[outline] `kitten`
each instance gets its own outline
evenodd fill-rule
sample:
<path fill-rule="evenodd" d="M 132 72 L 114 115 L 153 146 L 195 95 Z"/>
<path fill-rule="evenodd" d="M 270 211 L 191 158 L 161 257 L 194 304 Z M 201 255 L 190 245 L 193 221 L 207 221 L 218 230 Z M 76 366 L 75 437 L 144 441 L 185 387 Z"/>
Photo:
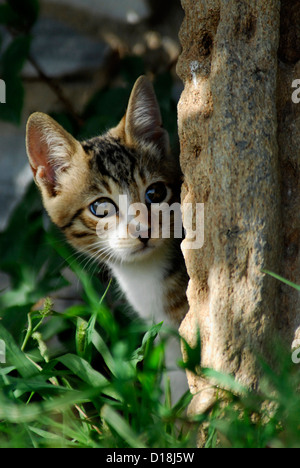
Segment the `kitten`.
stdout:
<path fill-rule="evenodd" d="M 43 113 L 34 113 L 29 119 L 27 127 L 27 151 L 36 184 L 41 192 L 44 205 L 53 222 L 61 229 L 72 246 L 108 266 L 134 310 L 144 319 L 178 326 L 188 310 L 186 295 L 188 278 L 180 246 L 181 240 L 172 234 L 165 239 L 162 235 L 162 215 L 157 217 L 159 235 L 152 236 L 151 209 L 159 204 L 166 207 L 180 202 L 181 174 L 178 159 L 171 154 L 168 135 L 162 124 L 161 115 L 152 85 L 146 77 L 142 76 L 137 81 L 132 91 L 125 116 L 117 126 L 103 135 L 80 143 L 51 118 Z M 172 343 L 168 348 L 166 354 L 167 367 L 173 367 L 180 354 L 174 347 L 179 346 Z M 184 373 L 180 372 L 180 383 L 175 376 L 173 395 L 180 396 L 187 385 Z M 128 210 L 121 201 L 120 195 L 126 198 L 128 205 L 142 204 L 139 215 L 135 218 L 128 216 Z M 174 215 L 171 211 L 170 224 L 174 227 Z"/>

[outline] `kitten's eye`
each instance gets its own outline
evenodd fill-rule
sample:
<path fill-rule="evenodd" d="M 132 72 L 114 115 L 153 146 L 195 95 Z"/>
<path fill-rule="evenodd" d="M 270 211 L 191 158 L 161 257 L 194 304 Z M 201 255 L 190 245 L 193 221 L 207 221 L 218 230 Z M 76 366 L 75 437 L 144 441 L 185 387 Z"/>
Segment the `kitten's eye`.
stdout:
<path fill-rule="evenodd" d="M 92 203 L 89 208 L 90 208 L 91 213 L 95 216 L 99 218 L 102 218 L 112 216 L 116 214 L 117 212 L 117 208 L 115 204 L 109 199 L 105 198 L 101 198 Z"/>
<path fill-rule="evenodd" d="M 166 185 L 162 182 L 158 182 L 153 184 L 146 190 L 145 199 L 147 204 L 157 203 L 161 203 L 162 202 L 166 199 L 168 191 Z"/>

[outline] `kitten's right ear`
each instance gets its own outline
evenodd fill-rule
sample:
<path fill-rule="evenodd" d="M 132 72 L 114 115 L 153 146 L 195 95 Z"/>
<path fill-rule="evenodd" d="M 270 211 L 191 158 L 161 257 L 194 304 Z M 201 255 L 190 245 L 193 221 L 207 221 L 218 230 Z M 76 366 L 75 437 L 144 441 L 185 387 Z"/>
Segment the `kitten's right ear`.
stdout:
<path fill-rule="evenodd" d="M 74 138 L 49 116 L 38 112 L 31 115 L 27 123 L 26 144 L 28 157 L 35 181 L 40 188 L 44 187 L 48 191 L 49 195 L 53 194 L 58 183 L 60 174 L 68 168 L 70 164 L 72 156 L 76 151 L 79 144 L 75 138 Z"/>
<path fill-rule="evenodd" d="M 144 141 L 144 142 L 153 144 L 165 154 L 169 152 L 169 137 L 167 132 L 163 127 L 161 113 L 159 107 L 152 84 L 151 83 L 146 76 L 140 76 L 137 80 L 131 93 L 127 110 L 125 116 L 125 136 L 129 143 L 132 144 Z"/>

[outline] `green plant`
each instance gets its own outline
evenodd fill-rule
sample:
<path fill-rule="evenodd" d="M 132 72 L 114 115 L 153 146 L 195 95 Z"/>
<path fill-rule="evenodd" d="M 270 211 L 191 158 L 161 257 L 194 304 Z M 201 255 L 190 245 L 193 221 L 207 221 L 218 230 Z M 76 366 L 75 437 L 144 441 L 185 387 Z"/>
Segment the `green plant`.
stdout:
<path fill-rule="evenodd" d="M 0 301 L 0 337 L 6 348 L 6 363 L 0 366 L 0 446 L 45 447 L 61 446 L 94 447 L 182 447 L 195 443 L 190 430 L 179 430 L 180 421 L 183 428 L 185 421 L 184 410 L 191 399 L 186 394 L 175 406 L 171 407 L 168 385 L 163 397 L 161 382 L 164 377 L 164 348 L 167 335 L 162 328 L 162 324 L 157 324 L 147 330 L 141 322 L 124 319 L 124 310 L 108 308 L 105 299 L 107 292 L 113 289 L 112 285 L 103 286 L 96 277 L 85 271 L 53 227 L 48 232 L 43 227 L 38 196 L 35 187 L 31 186 L 23 200 L 15 212 L 6 231 L 0 234 L 0 269 L 10 275 L 12 286 L 1 294 Z M 66 283 L 61 272 L 67 263 L 78 277 L 83 288 L 83 297 L 80 303 L 66 309 L 63 314 L 56 312 L 48 295 Z M 163 339 L 155 344 L 155 339 L 159 333 Z"/>
<path fill-rule="evenodd" d="M 203 422 L 206 432 L 205 447 L 227 446 L 234 447 L 300 447 L 300 376 L 298 367 L 292 362 L 290 352 L 273 346 L 277 364 L 273 369 L 262 361 L 263 375 L 260 392 L 252 392 L 238 384 L 231 376 L 223 375 L 212 370 L 200 368 L 200 338 L 195 350 L 186 345 L 187 362 L 182 363 L 183 368 L 215 380 L 218 397 L 212 411 L 192 419 L 186 418 L 185 411 L 192 397 L 187 394 L 172 408 L 167 382 L 163 396 L 161 383 L 166 377 L 164 370 L 164 347 L 169 335 L 159 323 L 148 330 L 137 320 L 129 321 L 124 311 L 115 305 L 113 285 L 101 283 L 97 277 L 84 268 L 85 262 L 77 259 L 54 227 L 45 229 L 40 198 L 35 186 L 31 185 L 22 201 L 16 208 L 5 231 L 0 234 L 0 270 L 9 276 L 10 286 L 0 294 L 0 339 L 6 348 L 6 364 L 0 364 L 0 446 L 17 447 L 176 447 L 196 447 L 195 432 Z M 47 297 L 67 284 L 62 272 L 66 265 L 77 275 L 83 290 L 82 301 L 58 314 Z M 154 340 L 158 334 L 163 338 L 158 343 Z"/>
<path fill-rule="evenodd" d="M 188 419 L 185 411 L 192 397 L 187 393 L 174 407 L 170 403 L 170 393 L 164 367 L 164 349 L 170 333 L 160 324 L 155 324 L 149 329 L 136 319 L 130 321 L 122 308 L 116 306 L 113 284 L 105 284 L 84 268 L 54 228 L 45 230 L 38 193 L 31 185 L 26 195 L 15 211 L 5 232 L 0 234 L 0 269 L 10 276 L 10 287 L 2 292 L 0 298 L 0 337 L 6 348 L 6 363 L 0 365 L 0 447 L 103 447 L 107 448 L 140 447 L 179 448 L 196 446 L 196 433 L 201 426 L 206 434 L 204 445 L 209 448 L 222 446 L 250 448 L 263 447 L 299 447 L 300 443 L 300 376 L 298 367 L 292 362 L 290 352 L 273 345 L 277 366 L 271 367 L 262 361 L 263 376 L 259 393 L 242 387 L 230 376 L 200 367 L 200 340 L 195 350 L 186 345 L 188 360 L 182 366 L 204 377 L 213 378 L 216 383 L 217 400 L 210 412 Z M 48 296 L 67 283 L 61 272 L 67 264 L 76 274 L 82 286 L 82 300 L 60 313 L 56 312 Z M 160 341 L 154 339 L 159 333 Z"/>

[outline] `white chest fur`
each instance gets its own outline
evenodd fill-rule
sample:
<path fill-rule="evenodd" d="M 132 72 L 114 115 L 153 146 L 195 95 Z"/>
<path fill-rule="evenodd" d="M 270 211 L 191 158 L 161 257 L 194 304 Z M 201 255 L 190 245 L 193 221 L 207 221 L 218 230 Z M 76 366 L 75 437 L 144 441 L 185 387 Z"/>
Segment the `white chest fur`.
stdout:
<path fill-rule="evenodd" d="M 161 321 L 168 321 L 164 311 L 164 293 L 163 282 L 166 269 L 166 260 L 164 256 L 160 257 L 156 255 L 134 263 L 110 266 L 112 267 L 113 273 L 117 280 L 128 301 L 136 312 L 145 320 L 157 323 Z"/>
<path fill-rule="evenodd" d="M 156 256 L 134 263 L 111 266 L 113 273 L 116 278 L 128 301 L 136 312 L 144 319 L 149 322 L 159 323 L 163 321 L 165 325 L 173 327 L 171 321 L 164 311 L 164 293 L 165 289 L 163 284 L 168 262 L 166 255 L 154 255 Z M 177 361 L 182 358 L 180 348 L 179 338 L 173 337 L 168 342 L 165 358 L 172 390 L 172 400 L 174 404 L 188 389 L 187 380 L 184 372 L 177 367 Z"/>

